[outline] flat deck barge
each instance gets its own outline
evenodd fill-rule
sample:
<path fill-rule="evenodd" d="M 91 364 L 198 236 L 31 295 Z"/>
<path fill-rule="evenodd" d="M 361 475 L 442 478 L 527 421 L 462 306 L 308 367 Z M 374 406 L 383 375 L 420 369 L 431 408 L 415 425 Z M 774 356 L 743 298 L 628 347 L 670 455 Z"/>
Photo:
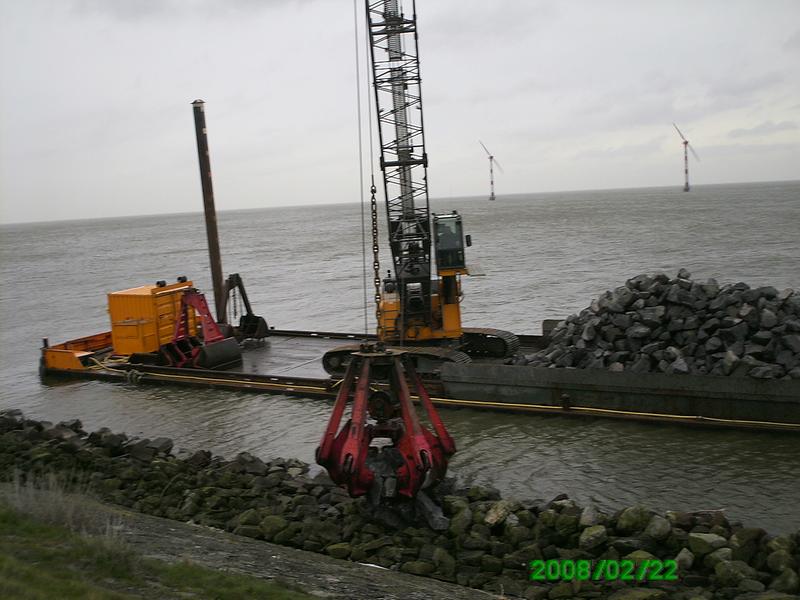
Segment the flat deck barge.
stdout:
<path fill-rule="evenodd" d="M 707 376 L 619 373 L 596 370 L 558 369 L 505 365 L 502 359 L 476 359 L 468 364 L 444 364 L 439 377 L 425 381 L 433 401 L 440 407 L 615 418 L 711 426 L 792 431 L 800 433 L 800 380 L 770 380 Z M 244 342 L 241 363 L 228 368 L 216 369 L 180 368 L 130 363 L 126 358 L 112 355 L 111 331 L 51 346 L 46 341 L 42 349 L 41 373 L 45 381 L 50 377 L 73 377 L 99 379 L 136 384 L 163 384 L 210 387 L 319 398 L 334 398 L 339 382 L 324 371 L 321 358 L 326 351 L 343 344 L 375 339 L 375 335 L 273 329 L 262 342 Z M 543 347 L 545 337 L 535 335 L 520 335 L 521 353 L 529 353 Z"/>

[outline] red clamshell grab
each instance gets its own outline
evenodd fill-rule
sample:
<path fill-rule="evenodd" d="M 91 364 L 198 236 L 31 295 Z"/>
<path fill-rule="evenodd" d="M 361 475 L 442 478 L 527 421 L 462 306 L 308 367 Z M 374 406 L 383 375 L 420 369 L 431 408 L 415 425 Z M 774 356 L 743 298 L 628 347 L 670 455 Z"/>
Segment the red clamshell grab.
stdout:
<path fill-rule="evenodd" d="M 350 495 L 355 497 L 366 494 L 373 485 L 375 475 L 366 463 L 372 440 L 386 432 L 386 426 L 367 424 L 370 381 L 374 368 L 379 367 L 385 374 L 387 365 L 392 395 L 398 400 L 402 424 L 397 424 L 394 445 L 401 459 L 395 471 L 397 481 L 396 495 L 412 498 L 422 489 L 442 479 L 446 472 L 448 459 L 455 451 L 455 444 L 446 429 L 411 362 L 403 361 L 400 354 L 371 352 L 360 352 L 354 354 L 339 390 L 330 419 L 316 454 L 317 463 L 326 468 L 332 480 L 339 485 L 346 486 Z M 405 375 L 411 380 L 434 428 L 435 434 L 421 424 L 411 399 Z M 352 392 L 353 404 L 350 418 L 340 430 L 339 425 Z M 360 375 L 354 387 L 357 370 Z"/>

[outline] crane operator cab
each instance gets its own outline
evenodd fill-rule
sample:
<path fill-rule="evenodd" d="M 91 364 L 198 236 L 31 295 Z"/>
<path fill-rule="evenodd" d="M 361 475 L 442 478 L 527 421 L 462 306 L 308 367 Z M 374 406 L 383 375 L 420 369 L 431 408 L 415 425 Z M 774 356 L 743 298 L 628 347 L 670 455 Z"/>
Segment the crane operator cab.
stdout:
<path fill-rule="evenodd" d="M 440 273 L 444 270 L 466 270 L 465 255 L 465 246 L 471 246 L 471 238 L 468 234 L 465 239 L 463 232 L 462 217 L 454 210 L 451 214 L 441 215 L 433 214 L 437 266 Z"/>

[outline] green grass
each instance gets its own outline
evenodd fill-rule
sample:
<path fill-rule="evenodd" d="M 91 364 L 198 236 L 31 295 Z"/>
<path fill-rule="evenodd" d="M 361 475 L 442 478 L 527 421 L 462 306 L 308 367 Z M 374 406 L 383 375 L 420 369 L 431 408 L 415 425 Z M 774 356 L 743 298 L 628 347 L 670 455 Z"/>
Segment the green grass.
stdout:
<path fill-rule="evenodd" d="M 269 583 L 250 576 L 216 571 L 188 563 L 170 564 L 140 557 L 114 535 L 91 536 L 78 534 L 60 526 L 39 522 L 16 510 L 0 505 L 0 597 L 24 600 L 57 599 L 120 600 L 138 598 L 189 598 L 229 600 L 249 598 L 276 600 L 307 600 L 310 596 L 273 583 Z"/>

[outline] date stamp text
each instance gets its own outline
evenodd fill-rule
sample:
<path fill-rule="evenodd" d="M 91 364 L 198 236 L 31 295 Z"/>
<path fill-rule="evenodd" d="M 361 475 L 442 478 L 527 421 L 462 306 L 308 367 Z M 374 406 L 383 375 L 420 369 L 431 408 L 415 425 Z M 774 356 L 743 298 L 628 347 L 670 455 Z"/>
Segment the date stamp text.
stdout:
<path fill-rule="evenodd" d="M 667 560 L 653 559 L 637 561 L 624 559 L 620 560 L 609 559 L 593 560 L 585 560 L 557 559 L 543 560 L 539 559 L 531 561 L 529 565 L 531 581 L 569 581 L 573 580 L 584 581 L 612 580 L 629 581 L 674 581 L 678 580 L 677 571 L 677 564 L 675 560 Z"/>

